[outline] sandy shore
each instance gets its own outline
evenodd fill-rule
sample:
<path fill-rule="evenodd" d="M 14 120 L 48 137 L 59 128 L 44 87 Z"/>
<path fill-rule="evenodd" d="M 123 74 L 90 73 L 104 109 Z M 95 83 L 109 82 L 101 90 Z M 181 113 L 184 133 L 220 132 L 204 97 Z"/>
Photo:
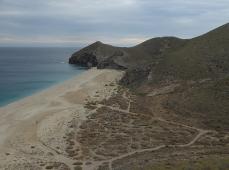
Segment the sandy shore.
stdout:
<path fill-rule="evenodd" d="M 87 119 L 88 111 L 84 106 L 88 101 L 99 101 L 105 98 L 109 98 L 117 87 L 116 81 L 121 78 L 123 72 L 112 70 L 103 70 L 91 69 L 70 80 L 33 95 L 8 105 L 0 108 L 0 169 L 41 169 L 46 167 L 41 165 L 43 164 L 53 162 L 59 163 L 63 162 L 72 169 L 73 160 L 64 156 L 65 152 L 66 144 L 64 137 L 69 131 L 68 123 L 73 120 L 78 124 Z M 58 165 L 56 169 L 67 169 L 62 165 Z M 116 85 L 109 86 L 110 83 L 114 83 Z M 83 169 L 94 169 L 89 167 Z"/>

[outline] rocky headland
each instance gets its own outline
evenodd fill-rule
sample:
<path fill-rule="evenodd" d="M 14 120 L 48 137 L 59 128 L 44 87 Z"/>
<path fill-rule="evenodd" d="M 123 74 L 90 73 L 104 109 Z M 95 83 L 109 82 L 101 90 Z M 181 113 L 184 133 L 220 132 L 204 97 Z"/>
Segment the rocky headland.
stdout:
<path fill-rule="evenodd" d="M 47 169 L 60 170 L 186 170 L 194 169 L 201 170 L 229 169 L 229 37 L 229 25 L 227 24 L 194 39 L 181 39 L 173 37 L 164 37 L 151 39 L 133 47 L 117 47 L 97 42 L 73 54 L 69 60 L 69 63 L 91 68 L 73 79 L 24 99 L 0 108 L 0 169 L 7 170 L 43 170 Z"/>

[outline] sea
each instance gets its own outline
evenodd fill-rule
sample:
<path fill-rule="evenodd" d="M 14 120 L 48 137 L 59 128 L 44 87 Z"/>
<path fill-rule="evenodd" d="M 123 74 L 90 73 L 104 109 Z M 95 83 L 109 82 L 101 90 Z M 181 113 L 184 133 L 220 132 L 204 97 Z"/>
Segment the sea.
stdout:
<path fill-rule="evenodd" d="M 77 66 L 68 64 L 68 58 L 76 51 L 80 48 L 62 47 L 11 47 L 0 47 L 0 107 L 25 97 L 54 85 L 60 83 L 84 72 L 87 69 Z"/>

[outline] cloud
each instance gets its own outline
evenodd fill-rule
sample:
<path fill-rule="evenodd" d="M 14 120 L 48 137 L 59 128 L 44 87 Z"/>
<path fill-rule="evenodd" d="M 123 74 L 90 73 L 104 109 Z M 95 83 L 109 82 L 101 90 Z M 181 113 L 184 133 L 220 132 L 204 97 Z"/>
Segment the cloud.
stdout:
<path fill-rule="evenodd" d="M 114 44 L 127 45 L 131 45 L 155 36 L 164 36 L 168 35 L 177 36 L 184 38 L 189 38 L 206 32 L 213 28 L 228 22 L 229 14 L 229 5 L 228 0 L 159 0 L 78 0 L 41 0 L 37 1 L 25 0 L 0 0 L 0 45 L 43 45 L 67 45 L 80 46 L 98 40 L 105 41 Z"/>
<path fill-rule="evenodd" d="M 30 46 L 70 46 L 72 47 L 76 45 L 81 46 L 85 46 L 91 44 L 91 43 L 96 41 L 99 39 L 103 42 L 119 46 L 132 46 L 136 44 L 140 43 L 148 39 L 148 37 L 135 37 L 137 36 L 129 37 L 105 37 L 101 36 L 97 37 L 96 36 L 92 37 L 78 36 L 57 36 L 59 37 L 51 36 L 38 36 L 28 37 L 22 36 L 0 35 L 0 45 L 5 46 L 9 44 L 13 45 L 13 46 L 17 45 L 21 46 L 25 46 L 30 43 Z"/>

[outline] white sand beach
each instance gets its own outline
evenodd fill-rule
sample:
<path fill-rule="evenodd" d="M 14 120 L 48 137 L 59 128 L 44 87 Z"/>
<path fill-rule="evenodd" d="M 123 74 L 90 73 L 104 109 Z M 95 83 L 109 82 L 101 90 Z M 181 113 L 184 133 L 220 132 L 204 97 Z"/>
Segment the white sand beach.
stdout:
<path fill-rule="evenodd" d="M 70 121 L 74 121 L 79 125 L 81 121 L 85 121 L 87 115 L 90 114 L 84 106 L 87 101 L 97 101 L 110 97 L 117 87 L 116 81 L 120 79 L 124 72 L 106 69 L 104 70 L 98 70 L 93 68 L 72 79 L 30 96 L 0 108 L 0 169 L 40 169 L 44 163 L 55 162 L 59 163 L 64 162 L 69 168 L 73 169 L 73 160 L 65 155 L 66 141 L 64 136 L 68 133 L 70 128 L 68 124 Z M 89 166 L 83 169 L 92 169 L 94 168 Z M 114 83 L 115 85 L 109 86 L 110 83 Z M 57 167 L 61 169 L 61 165 Z M 62 169 L 65 169 L 63 165 Z"/>

